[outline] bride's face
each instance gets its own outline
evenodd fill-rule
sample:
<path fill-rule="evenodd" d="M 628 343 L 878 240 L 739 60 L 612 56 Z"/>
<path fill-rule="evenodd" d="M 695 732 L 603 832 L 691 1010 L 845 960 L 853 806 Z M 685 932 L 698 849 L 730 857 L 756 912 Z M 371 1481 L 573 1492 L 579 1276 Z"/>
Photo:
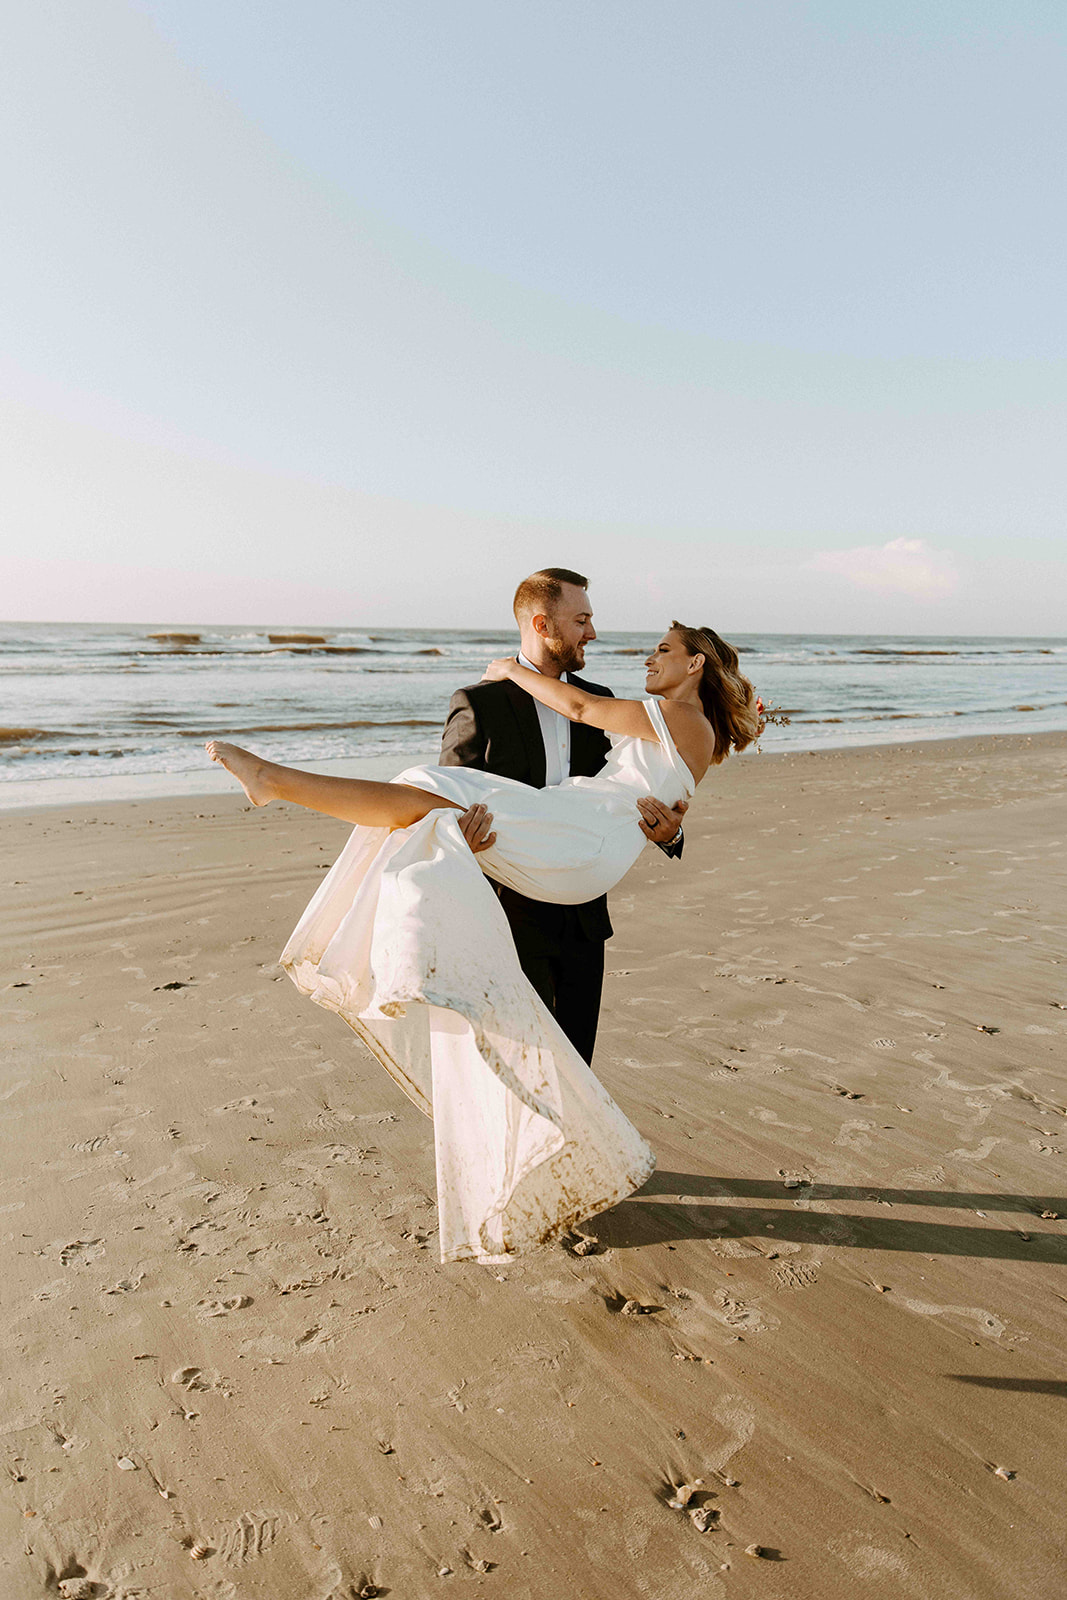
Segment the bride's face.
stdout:
<path fill-rule="evenodd" d="M 682 684 L 692 673 L 698 658 L 690 656 L 678 635 L 669 630 L 659 641 L 645 661 L 646 673 L 646 692 L 657 695 L 663 695 Z"/>

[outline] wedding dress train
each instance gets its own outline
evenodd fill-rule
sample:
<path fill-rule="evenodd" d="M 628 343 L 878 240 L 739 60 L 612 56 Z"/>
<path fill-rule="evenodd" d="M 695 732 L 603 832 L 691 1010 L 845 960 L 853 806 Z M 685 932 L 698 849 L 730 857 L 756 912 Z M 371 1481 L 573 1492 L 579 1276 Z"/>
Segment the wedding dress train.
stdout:
<path fill-rule="evenodd" d="M 670 806 L 694 793 L 694 780 L 675 747 L 657 702 L 644 702 L 659 742 L 616 737 L 602 772 L 541 790 L 482 771 L 450 767 L 411 767 L 396 779 L 461 803 L 484 802 L 493 813 L 496 844 L 476 857 L 466 845 L 453 810 L 440 808 L 405 830 L 358 827 L 315 895 L 282 953 L 282 963 L 302 993 L 342 1016 L 419 1108 L 434 1118 L 441 1259 L 497 1263 L 558 1235 L 638 1189 L 655 1167 L 652 1152 L 570 1043 L 521 971 L 506 918 L 485 874 L 532 898 L 576 905 L 602 894 L 620 880 L 645 846 L 634 801 L 653 794 Z"/>

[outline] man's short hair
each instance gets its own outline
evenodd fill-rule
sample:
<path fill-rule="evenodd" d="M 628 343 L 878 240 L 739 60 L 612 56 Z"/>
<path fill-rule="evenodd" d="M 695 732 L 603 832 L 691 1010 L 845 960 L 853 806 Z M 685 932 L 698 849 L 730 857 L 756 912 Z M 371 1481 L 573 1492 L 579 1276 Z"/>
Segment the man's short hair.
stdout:
<path fill-rule="evenodd" d="M 540 613 L 552 614 L 561 599 L 563 585 L 571 585 L 583 590 L 588 588 L 588 578 L 570 569 L 554 567 L 539 570 L 522 581 L 515 592 L 513 610 L 517 621 L 521 624 L 524 618 Z"/>

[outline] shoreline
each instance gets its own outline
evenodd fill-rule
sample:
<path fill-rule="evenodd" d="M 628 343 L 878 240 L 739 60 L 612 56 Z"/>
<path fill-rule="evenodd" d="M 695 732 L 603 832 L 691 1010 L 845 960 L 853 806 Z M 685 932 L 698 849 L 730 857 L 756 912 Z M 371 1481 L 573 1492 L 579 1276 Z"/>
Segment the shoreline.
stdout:
<path fill-rule="evenodd" d="M 0 782 L 0 817 L 32 810 L 51 810 L 72 806 L 116 804 L 139 801 L 218 797 L 233 791 L 236 783 L 229 774 L 205 758 L 204 772 L 120 774 L 83 778 L 73 777 L 21 780 L 17 779 Z M 407 766 L 425 763 L 429 758 L 425 753 L 399 765 L 393 756 L 362 757 L 301 763 L 305 770 L 326 775 L 388 779 Z M 47 794 L 37 798 L 34 789 L 46 789 Z M 97 791 L 91 794 L 80 792 L 83 788 Z M 5 790 L 17 791 L 12 799 Z"/>
<path fill-rule="evenodd" d="M 74 1575 L 104 1594 L 298 1596 L 377 1589 L 417 1597 L 471 1581 L 517 1600 L 612 1595 L 618 1600 L 851 1600 L 862 1589 L 904 1600 L 1044 1600 L 1062 1574 L 1063 1345 L 1067 1332 L 1067 1035 L 1067 733 L 926 741 L 728 761 L 701 786 L 678 863 L 649 848 L 614 894 L 596 1074 L 655 1150 L 659 1168 L 641 1191 L 587 1225 L 591 1254 L 551 1246 L 498 1269 L 437 1263 L 432 1129 L 334 1015 L 298 997 L 276 963 L 286 937 L 348 835 L 348 825 L 280 804 L 253 811 L 241 792 L 10 811 L 0 832 L 0 879 L 6 887 L 0 1059 L 0 1209 L 6 1292 L 0 1387 L 11 1473 L 0 1529 L 12 1600 L 29 1600 Z"/>
<path fill-rule="evenodd" d="M 220 797 L 235 787 L 229 775 L 207 763 L 203 772 L 151 773 L 0 781 L 0 818 L 32 811 L 148 801 Z M 814 755 L 832 757 L 881 750 L 936 749 L 974 742 L 1002 744 L 1015 740 L 1020 746 L 1067 738 L 1067 725 L 1062 729 L 1039 729 L 1031 733 L 962 731 L 956 735 L 892 740 L 859 740 L 839 745 L 792 745 L 788 748 L 744 752 L 740 760 L 779 759 Z M 434 763 L 437 753 L 436 745 L 430 750 L 408 752 L 405 757 L 373 756 L 300 763 L 304 770 L 328 775 L 387 780 L 409 766 Z"/>

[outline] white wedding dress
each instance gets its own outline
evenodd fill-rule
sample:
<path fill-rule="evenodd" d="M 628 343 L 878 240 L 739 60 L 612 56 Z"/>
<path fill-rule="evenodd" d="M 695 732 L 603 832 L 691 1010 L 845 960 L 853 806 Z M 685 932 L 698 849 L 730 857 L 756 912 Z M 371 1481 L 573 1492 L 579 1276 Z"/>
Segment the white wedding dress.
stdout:
<path fill-rule="evenodd" d="M 645 706 L 659 742 L 615 736 L 603 771 L 540 790 L 475 769 L 415 766 L 396 779 L 467 805 L 482 801 L 492 810 L 496 844 L 476 857 L 468 848 L 452 809 L 437 809 L 406 830 L 358 827 L 307 908 L 280 959 L 299 989 L 344 1018 L 414 1102 L 434 1119 L 441 1259 L 497 1263 L 556 1236 L 639 1188 L 655 1167 L 652 1152 L 574 1049 L 521 971 L 506 918 L 484 874 L 535 899 L 577 905 L 610 890 L 633 865 L 646 841 L 638 825 L 637 798 L 654 795 L 669 806 L 692 795 L 695 781 L 674 745 L 659 705 L 648 699 Z"/>

